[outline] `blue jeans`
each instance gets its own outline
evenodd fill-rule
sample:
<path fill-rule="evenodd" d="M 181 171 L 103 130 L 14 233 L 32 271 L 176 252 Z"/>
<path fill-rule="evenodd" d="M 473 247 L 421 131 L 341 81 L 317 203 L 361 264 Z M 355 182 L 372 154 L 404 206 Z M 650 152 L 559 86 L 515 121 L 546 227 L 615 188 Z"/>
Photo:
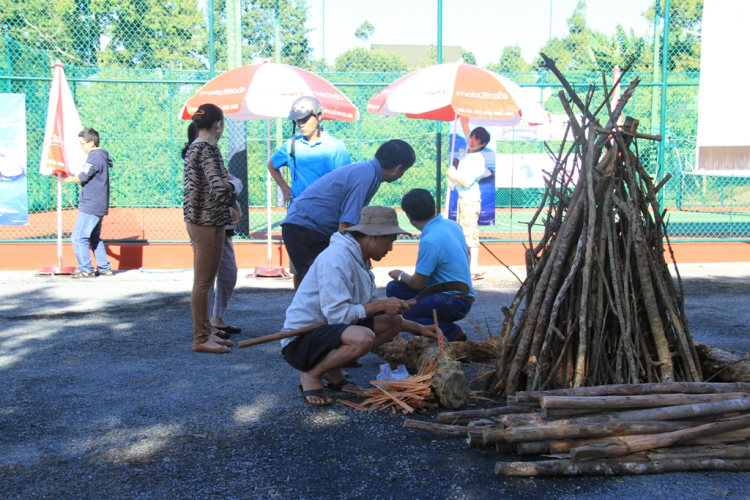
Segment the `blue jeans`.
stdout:
<path fill-rule="evenodd" d="M 94 272 L 89 251 L 89 247 L 93 250 L 99 271 L 104 272 L 111 269 L 111 265 L 107 258 L 105 246 L 103 242 L 100 238 L 101 227 L 103 217 L 89 214 L 83 212 L 79 212 L 71 235 L 71 239 L 75 255 L 78 262 L 78 271 L 85 272 Z"/>
<path fill-rule="evenodd" d="M 451 341 L 460 333 L 460 327 L 455 322 L 465 318 L 471 308 L 472 304 L 469 300 L 458 298 L 449 294 L 439 293 L 423 298 L 419 304 L 403 314 L 403 318 L 427 326 L 434 325 L 433 310 L 437 310 L 438 324 L 447 340 Z M 386 287 L 386 297 L 395 297 L 406 301 L 414 298 L 422 291 L 413 289 L 401 282 L 391 281 Z"/>

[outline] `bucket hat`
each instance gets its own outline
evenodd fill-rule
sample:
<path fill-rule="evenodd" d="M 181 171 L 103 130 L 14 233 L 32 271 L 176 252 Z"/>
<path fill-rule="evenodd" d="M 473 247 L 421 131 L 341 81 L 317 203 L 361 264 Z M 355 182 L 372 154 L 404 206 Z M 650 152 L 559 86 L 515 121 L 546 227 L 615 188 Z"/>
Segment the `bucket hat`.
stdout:
<path fill-rule="evenodd" d="M 380 206 L 367 206 L 362 209 L 359 224 L 345 229 L 346 232 L 359 232 L 368 235 L 376 236 L 379 235 L 405 234 L 410 234 L 400 227 L 399 228 L 397 214 L 393 208 Z"/>

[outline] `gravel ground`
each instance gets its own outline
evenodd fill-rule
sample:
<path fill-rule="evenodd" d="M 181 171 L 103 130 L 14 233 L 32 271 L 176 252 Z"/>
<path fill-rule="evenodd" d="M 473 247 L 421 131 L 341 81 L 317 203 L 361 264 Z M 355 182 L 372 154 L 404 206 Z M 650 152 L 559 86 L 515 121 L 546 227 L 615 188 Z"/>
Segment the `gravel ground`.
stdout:
<path fill-rule="evenodd" d="M 495 451 L 467 448 L 461 439 L 403 430 L 404 415 L 360 412 L 340 405 L 318 408 L 305 404 L 298 390 L 298 374 L 282 360 L 277 342 L 240 350 L 222 356 L 192 353 L 189 301 L 192 274 L 123 272 L 112 277 L 83 280 L 36 278 L 29 272 L 0 272 L 0 499 L 65 498 L 275 498 L 452 499 L 475 498 L 713 498 L 750 498 L 749 473 L 685 473 L 638 477 L 513 479 L 494 475 Z M 686 288 L 688 314 L 694 338 L 717 346 L 750 352 L 750 264 L 681 265 Z M 234 341 L 279 331 L 292 296 L 291 282 L 241 278 L 226 319 L 244 329 Z M 501 306 L 509 304 L 519 284 L 505 268 L 488 268 L 487 278 L 477 284 L 477 303 L 464 324 L 471 339 L 483 337 L 476 328 L 500 330 Z M 363 358 L 364 368 L 350 370 L 354 381 L 363 385 L 378 372 L 379 358 L 371 354 Z M 387 282 L 386 270 L 377 270 L 379 286 Z M 435 420 L 435 412 L 417 418 Z"/>

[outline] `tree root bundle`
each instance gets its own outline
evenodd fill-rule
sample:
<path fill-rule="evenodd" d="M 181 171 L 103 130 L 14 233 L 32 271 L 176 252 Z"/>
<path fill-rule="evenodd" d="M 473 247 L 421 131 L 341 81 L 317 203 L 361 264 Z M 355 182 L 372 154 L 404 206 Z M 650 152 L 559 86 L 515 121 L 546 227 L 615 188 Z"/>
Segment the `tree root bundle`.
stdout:
<path fill-rule="evenodd" d="M 681 280 L 675 285 L 664 256 L 666 238 L 665 225 L 657 197 L 668 177 L 656 185 L 639 160 L 637 139 L 657 140 L 661 138 L 638 133 L 638 120 L 627 117 L 621 127 L 617 121 L 640 80 L 635 78 L 612 110 L 606 88 L 604 102 L 592 110 L 593 86 L 583 102 L 550 60 L 542 55 L 568 92 L 559 92 L 560 101 L 569 117 L 569 126 L 558 152 L 549 151 L 557 164 L 547 179 L 542 202 L 529 224 L 529 245 L 527 251 L 527 277 L 509 308 L 503 308 L 505 316 L 495 363 L 495 372 L 486 385 L 492 395 L 513 395 L 520 390 L 528 391 L 612 384 L 679 381 L 698 382 L 704 380 L 685 314 Z M 540 241 L 533 244 L 530 231 L 544 212 L 544 234 Z M 609 113 L 607 124 L 602 127 L 596 115 L 604 108 Z M 573 112 L 571 102 L 578 108 L 579 116 Z M 575 184 L 571 172 L 579 174 Z"/>
<path fill-rule="evenodd" d="M 496 474 L 520 476 L 559 475 L 610 475 L 643 474 L 696 470 L 750 471 L 750 383 L 678 383 L 630 384 L 535 392 L 521 392 L 511 399 L 511 407 L 441 413 L 437 423 L 406 420 L 405 428 L 465 437 L 470 446 L 494 446 L 499 452 L 543 456 L 541 461 L 497 461 Z"/>

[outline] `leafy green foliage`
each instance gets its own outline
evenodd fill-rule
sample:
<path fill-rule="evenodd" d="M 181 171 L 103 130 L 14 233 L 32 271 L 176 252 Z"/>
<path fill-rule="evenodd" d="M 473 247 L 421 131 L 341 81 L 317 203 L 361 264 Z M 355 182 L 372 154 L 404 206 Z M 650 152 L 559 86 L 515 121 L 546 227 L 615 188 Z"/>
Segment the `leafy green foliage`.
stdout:
<path fill-rule="evenodd" d="M 371 37 L 375 30 L 374 26 L 370 22 L 366 20 L 355 30 L 354 36 L 358 39 L 365 42 Z"/>
<path fill-rule="evenodd" d="M 338 56 L 335 61 L 335 71 L 342 72 L 405 72 L 408 68 L 408 63 L 402 56 L 392 53 L 387 53 L 381 50 L 368 50 L 358 47 L 346 51 Z"/>
<path fill-rule="evenodd" d="M 475 55 L 470 51 L 463 48 L 462 53 L 462 58 L 465 63 L 472 65 L 476 65 L 477 63 Z"/>

